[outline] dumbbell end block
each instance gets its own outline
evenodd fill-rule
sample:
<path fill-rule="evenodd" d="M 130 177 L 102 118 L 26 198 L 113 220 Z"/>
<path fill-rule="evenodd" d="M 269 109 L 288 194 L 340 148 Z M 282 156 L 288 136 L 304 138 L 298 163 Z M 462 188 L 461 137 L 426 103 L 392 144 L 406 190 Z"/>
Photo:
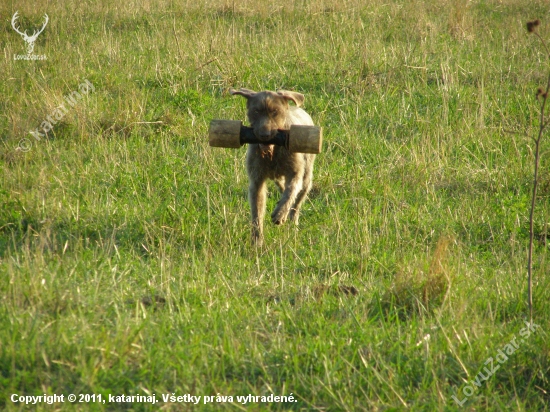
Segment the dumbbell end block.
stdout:
<path fill-rule="evenodd" d="M 212 147 L 235 148 L 240 148 L 241 146 L 240 135 L 242 123 L 241 121 L 227 120 L 212 120 L 210 124 L 209 133 L 209 145 Z"/>
<path fill-rule="evenodd" d="M 322 145 L 322 127 L 306 125 L 291 125 L 289 133 L 288 144 L 288 148 L 291 152 L 317 154 L 321 153 Z"/>

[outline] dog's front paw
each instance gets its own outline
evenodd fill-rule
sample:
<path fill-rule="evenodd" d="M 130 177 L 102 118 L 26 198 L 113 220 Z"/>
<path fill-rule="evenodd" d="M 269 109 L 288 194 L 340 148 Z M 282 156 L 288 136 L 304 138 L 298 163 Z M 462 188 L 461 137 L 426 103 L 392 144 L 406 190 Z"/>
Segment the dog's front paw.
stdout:
<path fill-rule="evenodd" d="M 288 213 L 284 213 L 283 211 L 278 208 L 276 209 L 275 209 L 271 216 L 272 222 L 277 225 L 280 225 L 284 223 L 287 219 Z"/>
<path fill-rule="evenodd" d="M 289 213 L 288 218 L 291 221 L 296 225 L 300 224 L 299 223 L 299 212 L 295 210 L 297 209 L 292 208 Z"/>
<path fill-rule="evenodd" d="M 252 243 L 253 246 L 258 247 L 262 247 L 263 245 L 263 235 L 256 232 L 253 232 L 251 237 Z"/>

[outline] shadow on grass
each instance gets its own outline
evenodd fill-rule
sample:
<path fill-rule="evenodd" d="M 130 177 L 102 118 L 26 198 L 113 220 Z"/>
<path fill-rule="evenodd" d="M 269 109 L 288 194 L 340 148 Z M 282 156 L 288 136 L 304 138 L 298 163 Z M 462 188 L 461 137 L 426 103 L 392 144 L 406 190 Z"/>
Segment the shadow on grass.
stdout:
<path fill-rule="evenodd" d="M 0 246 L 0 257 L 5 256 L 11 250 L 21 250 L 22 248 L 37 247 L 48 253 L 62 253 L 68 244 L 74 247 L 94 248 L 96 247 L 128 251 L 144 258 L 150 257 L 153 250 L 160 248 L 164 228 L 176 228 L 181 227 L 181 222 L 177 221 L 168 222 L 164 220 L 160 223 L 151 227 L 147 227 L 150 223 L 138 218 L 121 222 L 105 220 L 93 220 L 80 218 L 79 220 L 70 219 L 51 221 L 41 221 L 37 216 L 27 212 L 21 203 L 17 200 L 10 200 L 0 197 Z M 199 253 L 206 244 L 206 239 L 199 237 L 194 237 L 180 230 L 173 230 L 170 236 L 177 236 L 178 248 L 189 249 Z"/>

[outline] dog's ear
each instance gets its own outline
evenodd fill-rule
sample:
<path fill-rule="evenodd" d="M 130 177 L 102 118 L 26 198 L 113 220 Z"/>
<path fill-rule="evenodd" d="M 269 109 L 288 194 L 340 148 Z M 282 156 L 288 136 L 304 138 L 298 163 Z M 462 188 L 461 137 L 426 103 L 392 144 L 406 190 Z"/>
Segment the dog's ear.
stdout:
<path fill-rule="evenodd" d="M 279 90 L 277 93 L 281 96 L 288 100 L 292 100 L 296 105 L 298 107 L 302 106 L 304 102 L 305 98 L 303 94 L 296 92 L 291 91 Z"/>
<path fill-rule="evenodd" d="M 229 91 L 231 95 L 240 95 L 248 99 L 249 98 L 254 97 L 256 94 L 257 93 L 253 91 L 248 89 L 242 88 L 238 89 L 240 90 L 230 89 Z"/>

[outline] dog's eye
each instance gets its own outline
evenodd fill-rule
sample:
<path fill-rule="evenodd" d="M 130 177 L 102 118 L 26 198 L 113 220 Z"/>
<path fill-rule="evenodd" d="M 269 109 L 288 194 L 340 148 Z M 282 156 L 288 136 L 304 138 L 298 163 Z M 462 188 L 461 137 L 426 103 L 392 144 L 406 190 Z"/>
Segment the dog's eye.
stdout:
<path fill-rule="evenodd" d="M 274 111 L 271 111 L 272 116 L 277 116 L 278 115 L 278 111 L 276 110 L 272 110 Z"/>

